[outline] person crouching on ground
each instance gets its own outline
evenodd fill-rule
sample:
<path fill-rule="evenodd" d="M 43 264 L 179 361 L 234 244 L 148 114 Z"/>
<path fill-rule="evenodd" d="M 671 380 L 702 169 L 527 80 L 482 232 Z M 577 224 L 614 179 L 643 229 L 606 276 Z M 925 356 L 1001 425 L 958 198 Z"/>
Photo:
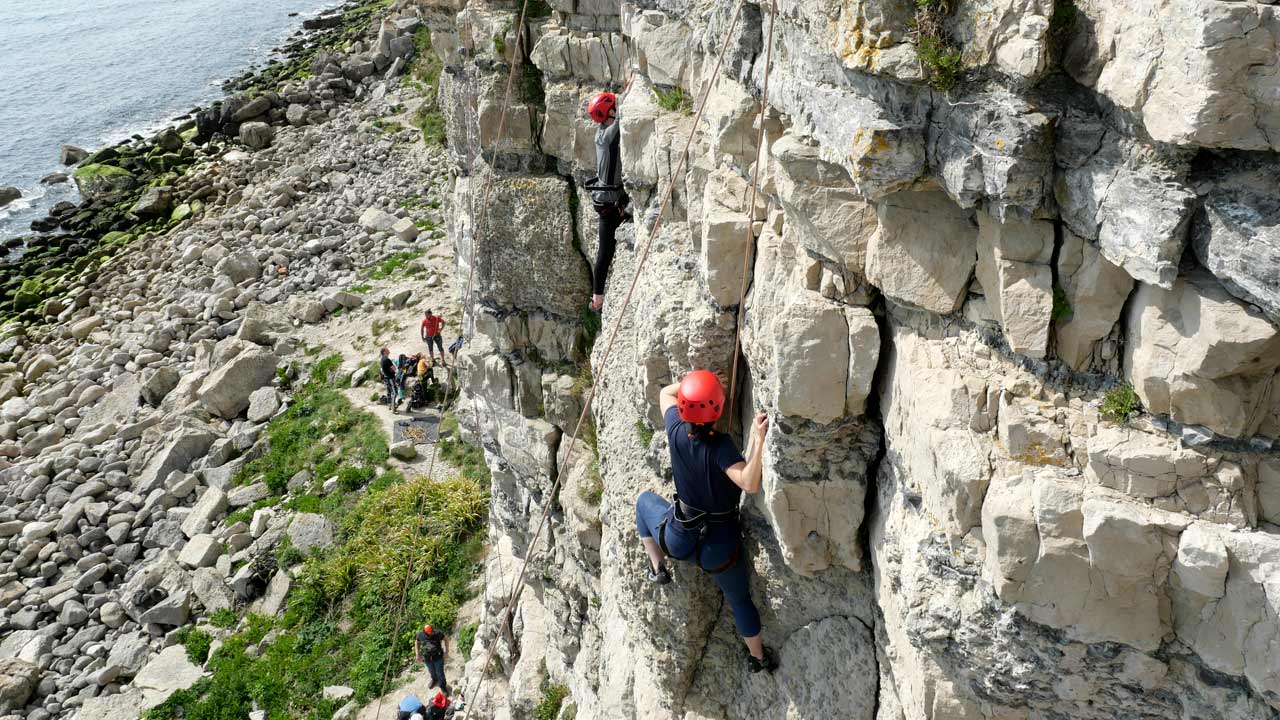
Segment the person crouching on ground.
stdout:
<path fill-rule="evenodd" d="M 738 506 L 742 493 L 755 494 L 761 486 L 763 446 L 769 423 L 764 412 L 754 416 L 746 460 L 729 437 L 716 432 L 713 427 L 723 411 L 725 396 L 720 380 L 710 371 L 696 370 L 660 392 L 660 403 L 669 442 L 676 492 L 674 504 L 648 490 L 636 502 L 637 528 L 650 565 L 646 578 L 660 585 L 672 581 L 663 561 L 665 557 L 692 562 L 710 574 L 722 592 L 733 613 L 735 625 L 746 646 L 750 672 L 772 671 L 778 666 L 772 649 L 763 645 L 760 615 L 750 595 L 748 560 L 743 556 Z"/>

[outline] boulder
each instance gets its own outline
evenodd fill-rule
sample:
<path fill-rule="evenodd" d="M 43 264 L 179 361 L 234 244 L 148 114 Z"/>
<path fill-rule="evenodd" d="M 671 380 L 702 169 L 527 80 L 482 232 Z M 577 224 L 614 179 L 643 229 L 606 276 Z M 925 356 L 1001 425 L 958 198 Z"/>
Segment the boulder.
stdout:
<path fill-rule="evenodd" d="M 0 660 L 0 712 L 10 713 L 21 711 L 34 693 L 41 677 L 41 670 L 36 664 L 13 658 Z"/>
<path fill-rule="evenodd" d="M 391 231 L 397 221 L 395 217 L 378 208 L 371 207 L 364 210 L 358 220 L 361 227 L 370 233 L 377 232 L 387 232 Z"/>
<path fill-rule="evenodd" d="M 204 456 L 217 438 L 213 432 L 205 427 L 193 424 L 184 424 L 169 433 L 169 438 L 147 462 L 142 471 L 135 479 L 133 487 L 136 492 L 148 493 L 162 484 L 174 471 L 186 471 L 196 459 Z"/>
<path fill-rule="evenodd" d="M 311 324 L 321 321 L 326 316 L 326 310 L 322 301 L 312 297 L 294 295 L 288 302 L 288 315 L 304 323 Z"/>
<path fill-rule="evenodd" d="M 90 164 L 79 168 L 74 172 L 73 177 L 80 192 L 85 198 L 91 201 L 113 202 L 138 186 L 138 179 L 126 169 L 104 164 Z"/>
<path fill-rule="evenodd" d="M 192 572 L 192 592 L 208 614 L 221 610 L 233 609 L 235 605 L 235 599 L 233 593 L 226 583 L 221 573 L 213 567 L 201 567 Z"/>
<path fill-rule="evenodd" d="M 867 253 L 867 276 L 886 296 L 899 303 L 940 314 L 948 314 L 957 310 L 965 297 L 976 260 L 976 230 L 967 214 L 941 193 L 908 191 L 895 194 L 877 206 L 879 226 L 869 242 Z"/>
<path fill-rule="evenodd" d="M 322 549 L 332 546 L 335 540 L 335 529 L 332 523 L 323 515 L 312 513 L 300 513 L 294 517 L 288 528 L 287 534 L 293 546 L 304 553 L 308 553 L 314 549 Z"/>
<path fill-rule="evenodd" d="M 142 400 L 153 407 L 159 407 L 165 398 L 178 384 L 181 378 L 177 370 L 170 366 L 165 365 L 158 368 L 147 375 L 143 381 L 140 390 Z"/>
<path fill-rule="evenodd" d="M 307 118 L 308 106 L 296 103 L 291 103 L 286 110 L 286 119 L 289 124 L 295 127 L 300 127 L 307 124 Z"/>
<path fill-rule="evenodd" d="M 184 545 L 178 557 L 178 562 L 189 568 L 204 568 L 212 566 L 223 552 L 222 544 L 210 534 L 197 534 Z"/>
<path fill-rule="evenodd" d="M 253 254 L 247 251 L 229 254 L 218 263 L 214 271 L 230 279 L 232 283 L 238 284 L 250 279 L 259 277 L 262 272 L 262 266 Z"/>
<path fill-rule="evenodd" d="M 99 316 L 95 315 L 77 321 L 71 325 L 70 330 L 72 337 L 77 340 L 82 341 L 86 339 L 92 332 L 103 325 L 103 319 Z"/>
<path fill-rule="evenodd" d="M 418 454 L 413 440 L 404 440 L 391 445 L 390 450 L 391 455 L 401 460 L 408 461 L 415 459 Z"/>
<path fill-rule="evenodd" d="M 1201 270 L 1179 279 L 1169 291 L 1143 283 L 1135 292 L 1128 316 L 1129 337 L 1126 345 L 1125 372 L 1149 412 L 1167 414 L 1180 423 L 1202 425 L 1227 437 L 1243 437 L 1256 432 L 1269 412 L 1270 390 L 1280 364 L 1280 331 L 1261 312 L 1229 295 L 1212 276 Z"/>
<path fill-rule="evenodd" d="M 252 149 L 263 149 L 270 146 L 275 138 L 275 131 L 273 127 L 263 122 L 247 122 L 239 127 L 239 139 L 243 144 Z"/>
<path fill-rule="evenodd" d="M 147 189 L 132 209 L 133 213 L 141 217 L 158 217 L 169 213 L 173 204 L 173 188 L 169 186 L 154 186 Z"/>
<path fill-rule="evenodd" d="M 419 230 L 414 221 L 410 218 L 403 218 L 396 221 L 391 228 L 391 232 L 399 239 L 404 242 L 411 242 L 419 236 Z"/>
<path fill-rule="evenodd" d="M 78 164 L 89 156 L 88 151 L 78 147 L 70 145 L 62 145 L 59 154 L 59 163 L 64 166 L 69 166 Z"/>
<path fill-rule="evenodd" d="M 268 584 L 263 597 L 254 602 L 250 608 L 250 612 L 268 617 L 273 617 L 277 615 L 285 608 L 287 596 L 292 584 L 292 578 L 286 570 L 280 570 L 275 573 Z"/>
<path fill-rule="evenodd" d="M 264 483 L 260 482 L 250 485 L 246 485 L 234 488 L 228 493 L 227 497 L 228 505 L 232 508 L 237 508 L 249 506 L 258 501 L 270 496 L 270 488 Z"/>
<path fill-rule="evenodd" d="M 1180 536 L 1177 554 L 1173 567 L 1173 572 L 1183 588 L 1206 598 L 1215 599 L 1223 597 L 1229 564 L 1228 551 L 1225 543 L 1211 523 L 1193 523 Z"/>
<path fill-rule="evenodd" d="M 263 348 L 252 348 L 241 353 L 210 374 L 197 392 L 200 403 L 211 414 L 228 420 L 234 419 L 249 407 L 251 394 L 271 383 L 274 378 L 277 362 L 275 354 Z"/>
<path fill-rule="evenodd" d="M 22 192 L 18 188 L 11 186 L 0 186 L 0 209 L 14 201 L 22 197 Z"/>
<path fill-rule="evenodd" d="M 145 664 L 150 654 L 150 646 L 146 636 L 139 632 L 133 632 L 122 635 L 111 647 L 106 664 L 120 668 L 120 676 L 131 677 L 139 671 Z"/>
<path fill-rule="evenodd" d="M 269 98 L 265 96 L 260 96 L 249 101 L 243 105 L 232 114 L 231 120 L 236 123 L 244 123 L 266 113 L 271 108 L 272 104 Z"/>
<path fill-rule="evenodd" d="M 150 706 L 161 704 L 177 691 L 189 688 L 203 675 L 203 670 L 188 660 L 186 649 L 180 643 L 164 649 L 143 668 L 134 679 L 132 686 L 142 691 L 146 704 Z"/>
<path fill-rule="evenodd" d="M 250 395 L 247 413 L 247 419 L 251 422 L 257 423 L 265 421 L 274 416 L 281 406 L 280 400 L 274 387 L 267 386 L 258 389 Z"/>
<path fill-rule="evenodd" d="M 227 499 L 225 493 L 217 488 L 208 488 L 201 495 L 181 525 L 182 532 L 189 538 L 210 532 L 213 527 L 213 523 L 224 514 L 227 508 Z"/>

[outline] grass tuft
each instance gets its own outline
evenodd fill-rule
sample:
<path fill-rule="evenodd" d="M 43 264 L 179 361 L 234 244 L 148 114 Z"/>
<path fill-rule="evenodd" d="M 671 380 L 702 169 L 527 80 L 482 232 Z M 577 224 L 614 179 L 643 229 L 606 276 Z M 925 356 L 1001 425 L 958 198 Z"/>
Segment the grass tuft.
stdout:
<path fill-rule="evenodd" d="M 1106 392 L 1100 411 L 1101 416 L 1115 424 L 1122 424 L 1127 421 L 1130 415 L 1141 410 L 1141 401 L 1133 387 L 1129 383 L 1111 388 Z"/>
<path fill-rule="evenodd" d="M 667 111 L 679 112 L 685 115 L 692 115 L 694 108 L 693 98 L 678 86 L 667 90 L 656 88 L 654 90 L 659 106 Z"/>

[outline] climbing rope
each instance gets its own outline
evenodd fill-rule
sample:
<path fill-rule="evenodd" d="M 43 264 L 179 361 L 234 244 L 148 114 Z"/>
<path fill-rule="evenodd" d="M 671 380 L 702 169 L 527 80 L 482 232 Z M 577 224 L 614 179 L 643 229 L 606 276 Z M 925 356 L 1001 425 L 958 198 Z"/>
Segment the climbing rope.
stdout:
<path fill-rule="evenodd" d="M 730 24 L 713 69 L 700 97 L 692 126 L 676 166 L 671 174 L 663 200 L 641 254 L 618 314 L 619 321 L 614 323 L 601 357 L 599 378 L 603 379 L 621 326 L 620 318 L 626 313 L 672 197 L 676 182 L 680 177 L 712 89 L 718 80 L 724 57 L 740 16 L 744 0 L 737 0 Z M 547 502 L 522 563 L 521 569 L 511 595 L 507 600 L 499 628 L 509 627 L 515 603 L 525 582 L 530 560 L 536 552 L 559 490 L 566 474 L 582 428 L 590 412 L 598 383 L 593 383 L 584 398 L 583 407 L 562 463 L 547 498 Z M 482 689 L 498 643 L 496 639 L 490 644 L 480 671 L 474 694 L 469 689 L 463 696 L 476 702 Z"/>
<path fill-rule="evenodd" d="M 732 427 L 735 403 L 742 330 L 745 313 L 745 296 L 747 291 L 751 259 L 755 242 L 754 226 L 755 222 L 755 209 L 761 166 L 765 160 L 761 156 L 764 150 L 765 124 L 765 113 L 768 106 L 772 51 L 774 35 L 774 24 L 777 13 L 776 0 L 771 0 L 766 60 L 763 76 L 763 87 L 758 119 L 759 126 L 755 151 L 755 162 L 749 202 L 746 211 L 747 217 L 746 242 L 743 253 L 739 299 L 736 316 L 734 350 L 731 365 L 731 376 L 729 396 L 729 422 Z"/>
<path fill-rule="evenodd" d="M 381 717 L 381 710 L 392 667 L 397 658 L 397 645 L 405 617 L 405 608 L 410 581 L 414 573 L 412 556 L 395 612 L 396 620 L 392 637 L 392 643 L 384 670 L 375 717 Z M 472 300 L 476 244 L 475 237 L 476 231 L 474 201 L 474 186 L 468 194 L 470 229 L 472 236 L 469 274 L 463 310 L 463 322 L 464 334 L 468 309 L 473 307 Z M 497 141 L 501 142 L 510 103 L 516 68 L 516 63 L 511 61 L 498 128 Z M 455 357 L 453 377 L 454 381 L 442 404 L 440 419 L 442 424 L 444 414 L 444 407 L 448 407 L 451 396 L 461 395 L 461 374 Z M 522 52 L 524 33 L 524 26 L 529 0 L 523 0 L 519 21 L 516 26 L 518 34 L 515 53 Z M 476 160 L 484 154 L 479 145 L 479 117 L 477 100 L 475 134 L 477 153 L 470 161 L 469 176 L 474 184 Z M 441 441 L 440 426 L 438 423 L 436 442 L 433 447 L 427 474 L 428 479 L 434 478 L 434 469 Z M 418 519 L 421 526 L 426 503 L 419 502 Z M 473 411 L 478 426 L 479 416 L 473 397 Z M 492 187 L 492 183 L 486 187 L 485 206 L 488 201 L 488 190 Z M 471 324 L 474 333 L 474 318 Z M 474 46 L 469 51 L 474 54 Z"/>

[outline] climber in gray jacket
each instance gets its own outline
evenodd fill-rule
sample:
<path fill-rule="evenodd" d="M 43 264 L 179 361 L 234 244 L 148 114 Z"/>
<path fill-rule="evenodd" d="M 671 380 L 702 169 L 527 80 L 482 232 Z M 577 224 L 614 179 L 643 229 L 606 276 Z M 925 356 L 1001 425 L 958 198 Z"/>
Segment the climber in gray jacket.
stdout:
<path fill-rule="evenodd" d="M 591 302 L 592 309 L 598 310 L 603 306 L 606 279 L 616 250 L 616 231 L 621 224 L 632 218 L 627 209 L 629 198 L 623 187 L 620 147 L 620 128 L 617 118 L 617 98 L 613 93 L 598 93 L 588 104 L 588 114 L 599 126 L 595 139 L 597 158 L 597 176 L 587 181 L 586 187 L 591 193 L 593 206 L 599 216 L 599 238 L 597 255 L 593 270 L 593 294 Z"/>

